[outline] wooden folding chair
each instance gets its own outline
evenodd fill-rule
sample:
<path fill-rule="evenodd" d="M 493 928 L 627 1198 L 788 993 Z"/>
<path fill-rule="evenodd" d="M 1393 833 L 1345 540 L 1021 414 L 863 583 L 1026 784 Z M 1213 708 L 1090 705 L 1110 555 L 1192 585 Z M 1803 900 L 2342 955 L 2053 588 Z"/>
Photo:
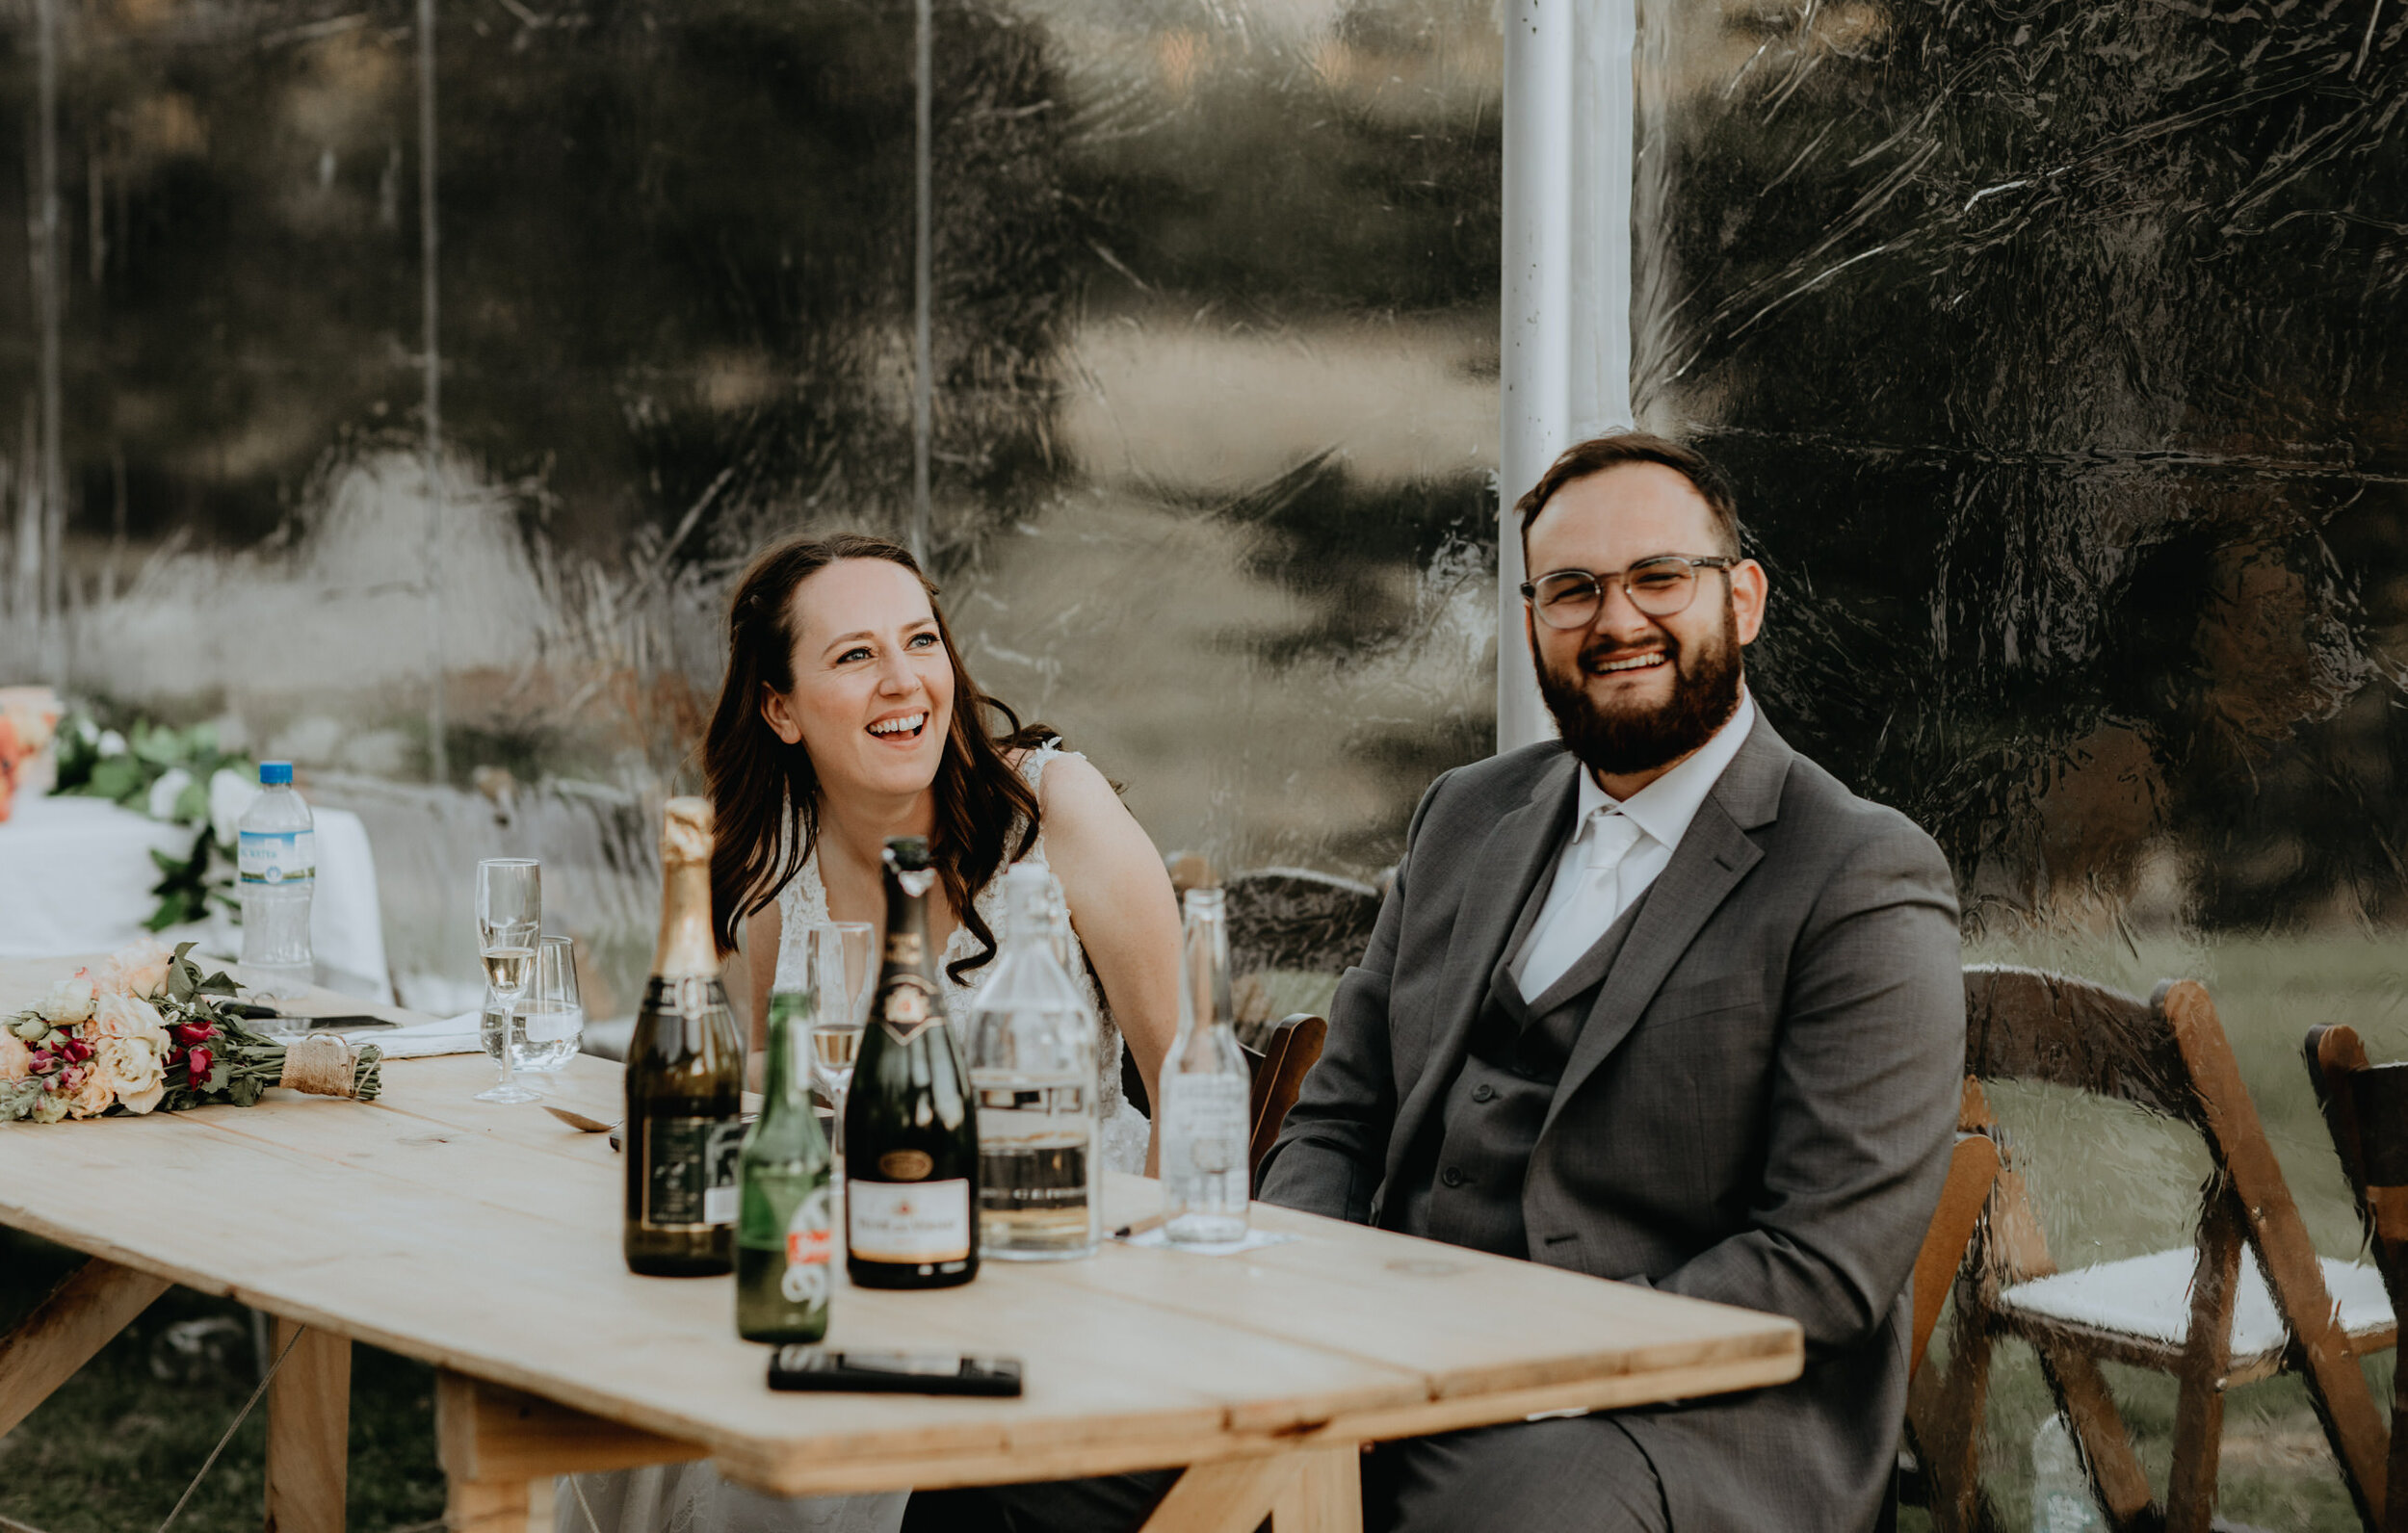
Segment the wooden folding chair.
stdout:
<path fill-rule="evenodd" d="M 2379 1270 L 2396 1314 L 2408 1300 L 2408 1062 L 2370 1066 L 2355 1029 L 2339 1025 L 2309 1028 L 2305 1041 L 2306 1063 L 2336 1154 L 2349 1181 Z M 2380 1525 L 2384 1533 L 2408 1533 L 2408 1433 L 2398 1429 L 2408 1406 L 2408 1370 L 2396 1370 L 2395 1377 L 2385 1511 Z"/>
<path fill-rule="evenodd" d="M 1261 1062 L 1255 1065 L 1250 1083 L 1249 1120 L 1251 1125 L 1248 1152 L 1249 1185 L 1253 1183 L 1264 1156 L 1275 1142 L 1289 1111 L 1295 1104 L 1304 1078 L 1322 1054 L 1327 1032 L 1326 1020 L 1315 1014 L 1297 1013 L 1283 1019 L 1269 1031 Z"/>
<path fill-rule="evenodd" d="M 1910 1437 L 1931 1484 L 1934 1525 L 1970 1533 L 1995 1520 L 1978 1491 L 1977 1451 L 1992 1343 L 2004 1335 L 2033 1345 L 2112 1527 L 2163 1527 L 2175 1533 L 2208 1533 L 2214 1501 L 2225 1391 L 2288 1368 L 2303 1375 L 2355 1503 L 2370 1528 L 2386 1489 L 2385 1427 L 2357 1364 L 2357 1356 L 2395 1344 L 2397 1330 L 2378 1275 L 2366 1266 L 2316 1257 L 2206 990 L 2194 981 L 2168 982 L 2147 1002 L 2080 980 L 2020 968 L 1967 969 L 1969 1082 L 1960 1128 L 1998 1135 L 1980 1081 L 2040 1081 L 2130 1104 L 2197 1130 L 2215 1164 L 2205 1191 L 2195 1246 L 2059 1272 L 2053 1263 L 2009 1148 L 1968 1265 L 1957 1281 L 1949 1366 L 1921 1370 L 1909 1390 Z M 2102 1358 L 2156 1369 L 2180 1380 L 2172 1468 L 2163 1507 L 2156 1501 L 2097 1364 Z"/>
<path fill-rule="evenodd" d="M 1920 1370 L 1943 1303 L 1973 1246 L 1975 1232 L 1999 1175 L 2001 1161 L 1996 1144 L 1987 1134 L 1959 1132 L 1951 1151 L 1950 1170 L 1912 1272 L 1913 1309 L 1909 1357 L 1910 1382 Z M 1898 1502 L 1924 1506 L 1929 1500 L 1928 1485 L 1910 1454 L 1902 1454 L 1892 1496 L 1877 1519 L 1874 1533 L 1895 1533 Z"/>

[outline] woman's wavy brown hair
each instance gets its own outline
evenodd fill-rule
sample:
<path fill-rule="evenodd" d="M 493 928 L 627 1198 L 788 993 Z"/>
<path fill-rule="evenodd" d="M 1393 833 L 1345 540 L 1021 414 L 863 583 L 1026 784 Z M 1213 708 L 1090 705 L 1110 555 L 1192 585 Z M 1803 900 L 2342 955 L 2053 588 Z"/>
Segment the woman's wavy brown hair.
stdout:
<path fill-rule="evenodd" d="M 904 548 L 882 537 L 839 533 L 790 537 L 757 556 L 739 582 L 731 603 L 726 676 L 705 738 L 703 766 L 716 818 L 711 872 L 715 932 L 721 954 L 733 950 L 742 922 L 775 899 L 814 850 L 819 831 L 819 780 L 805 746 L 781 741 L 760 714 L 765 689 L 793 690 L 794 592 L 805 579 L 841 559 L 880 559 L 908 569 L 925 587 L 953 672 L 955 693 L 950 728 L 934 783 L 935 819 L 930 848 L 949 900 L 982 950 L 948 967 L 955 982 L 995 956 L 995 936 L 976 909 L 975 896 L 1007 862 L 1025 856 L 1039 836 L 1037 796 L 1004 754 L 1051 741 L 1055 733 L 1041 724 L 1023 727 L 1012 709 L 982 692 L 964 667 L 933 585 Z M 989 709 L 1008 722 L 1000 735 L 990 727 Z"/>

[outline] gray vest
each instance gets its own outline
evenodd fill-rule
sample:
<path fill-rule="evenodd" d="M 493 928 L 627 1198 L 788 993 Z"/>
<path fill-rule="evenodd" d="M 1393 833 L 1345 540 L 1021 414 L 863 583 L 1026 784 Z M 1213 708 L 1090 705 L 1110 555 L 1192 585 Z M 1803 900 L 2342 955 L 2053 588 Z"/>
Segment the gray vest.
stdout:
<path fill-rule="evenodd" d="M 1465 1057 L 1399 1178 L 1402 1200 L 1392 1226 L 1402 1233 L 1528 1260 L 1522 1199 L 1529 1162 L 1567 1058 L 1647 896 L 1643 893 L 1583 957 L 1534 1000 L 1526 1003 L 1509 970 L 1548 895 L 1552 875 L 1534 889 L 1492 974 L 1488 994 L 1467 1038 Z"/>

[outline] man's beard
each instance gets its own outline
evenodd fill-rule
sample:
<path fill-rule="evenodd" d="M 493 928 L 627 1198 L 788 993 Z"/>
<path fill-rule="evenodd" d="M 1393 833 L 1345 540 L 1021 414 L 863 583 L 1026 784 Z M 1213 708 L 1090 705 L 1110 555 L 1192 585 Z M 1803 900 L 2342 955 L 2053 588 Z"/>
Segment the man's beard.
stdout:
<path fill-rule="evenodd" d="M 1541 693 L 1568 748 L 1593 771 L 1607 776 L 1626 775 L 1662 767 L 1703 745 L 1735 714 L 1741 693 L 1741 671 L 1735 612 L 1726 599 L 1723 622 L 1715 636 L 1691 655 L 1668 633 L 1659 640 L 1673 673 L 1673 694 L 1659 706 L 1602 709 L 1584 689 L 1588 664 L 1602 662 L 1625 646 L 1599 637 L 1584 644 L 1570 675 L 1561 674 L 1543 663 L 1537 667 Z"/>

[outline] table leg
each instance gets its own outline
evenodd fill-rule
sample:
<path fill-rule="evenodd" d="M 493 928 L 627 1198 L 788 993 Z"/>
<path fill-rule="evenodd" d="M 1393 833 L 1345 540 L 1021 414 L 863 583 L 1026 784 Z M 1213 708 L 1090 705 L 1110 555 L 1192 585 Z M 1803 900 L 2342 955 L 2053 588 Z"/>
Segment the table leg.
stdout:
<path fill-rule="evenodd" d="M 1348 1444 L 1197 1465 L 1188 1468 L 1144 1525 L 1143 1533 L 1252 1533 L 1268 1515 L 1275 1533 L 1361 1533 L 1360 1448 Z"/>
<path fill-rule="evenodd" d="M 351 1343 L 347 1338 L 279 1319 L 275 1322 L 272 1356 L 282 1358 L 270 1390 L 266 1467 L 266 1533 L 343 1533 L 345 1515 Z"/>
<path fill-rule="evenodd" d="M 1362 1533 L 1361 1475 L 1362 1452 L 1356 1444 L 1311 1450 L 1296 1455 L 1303 1461 L 1298 1474 L 1288 1492 L 1283 1494 L 1273 1510 L 1273 1533 Z"/>
<path fill-rule="evenodd" d="M 0 1341 L 0 1435 L 7 1434 L 170 1286 L 169 1282 L 95 1258 L 68 1277 L 45 1302 Z"/>
<path fill-rule="evenodd" d="M 513 1482 L 451 1482 L 446 1501 L 447 1533 L 552 1533 L 554 1526 L 554 1480 L 548 1479 Z"/>
<path fill-rule="evenodd" d="M 702 1446 L 658 1436 L 587 1415 L 544 1399 L 443 1370 L 436 1375 L 437 1452 L 449 1481 L 446 1509 L 449 1533 L 551 1533 L 554 1523 L 555 1475 L 694 1460 L 708 1455 Z"/>

